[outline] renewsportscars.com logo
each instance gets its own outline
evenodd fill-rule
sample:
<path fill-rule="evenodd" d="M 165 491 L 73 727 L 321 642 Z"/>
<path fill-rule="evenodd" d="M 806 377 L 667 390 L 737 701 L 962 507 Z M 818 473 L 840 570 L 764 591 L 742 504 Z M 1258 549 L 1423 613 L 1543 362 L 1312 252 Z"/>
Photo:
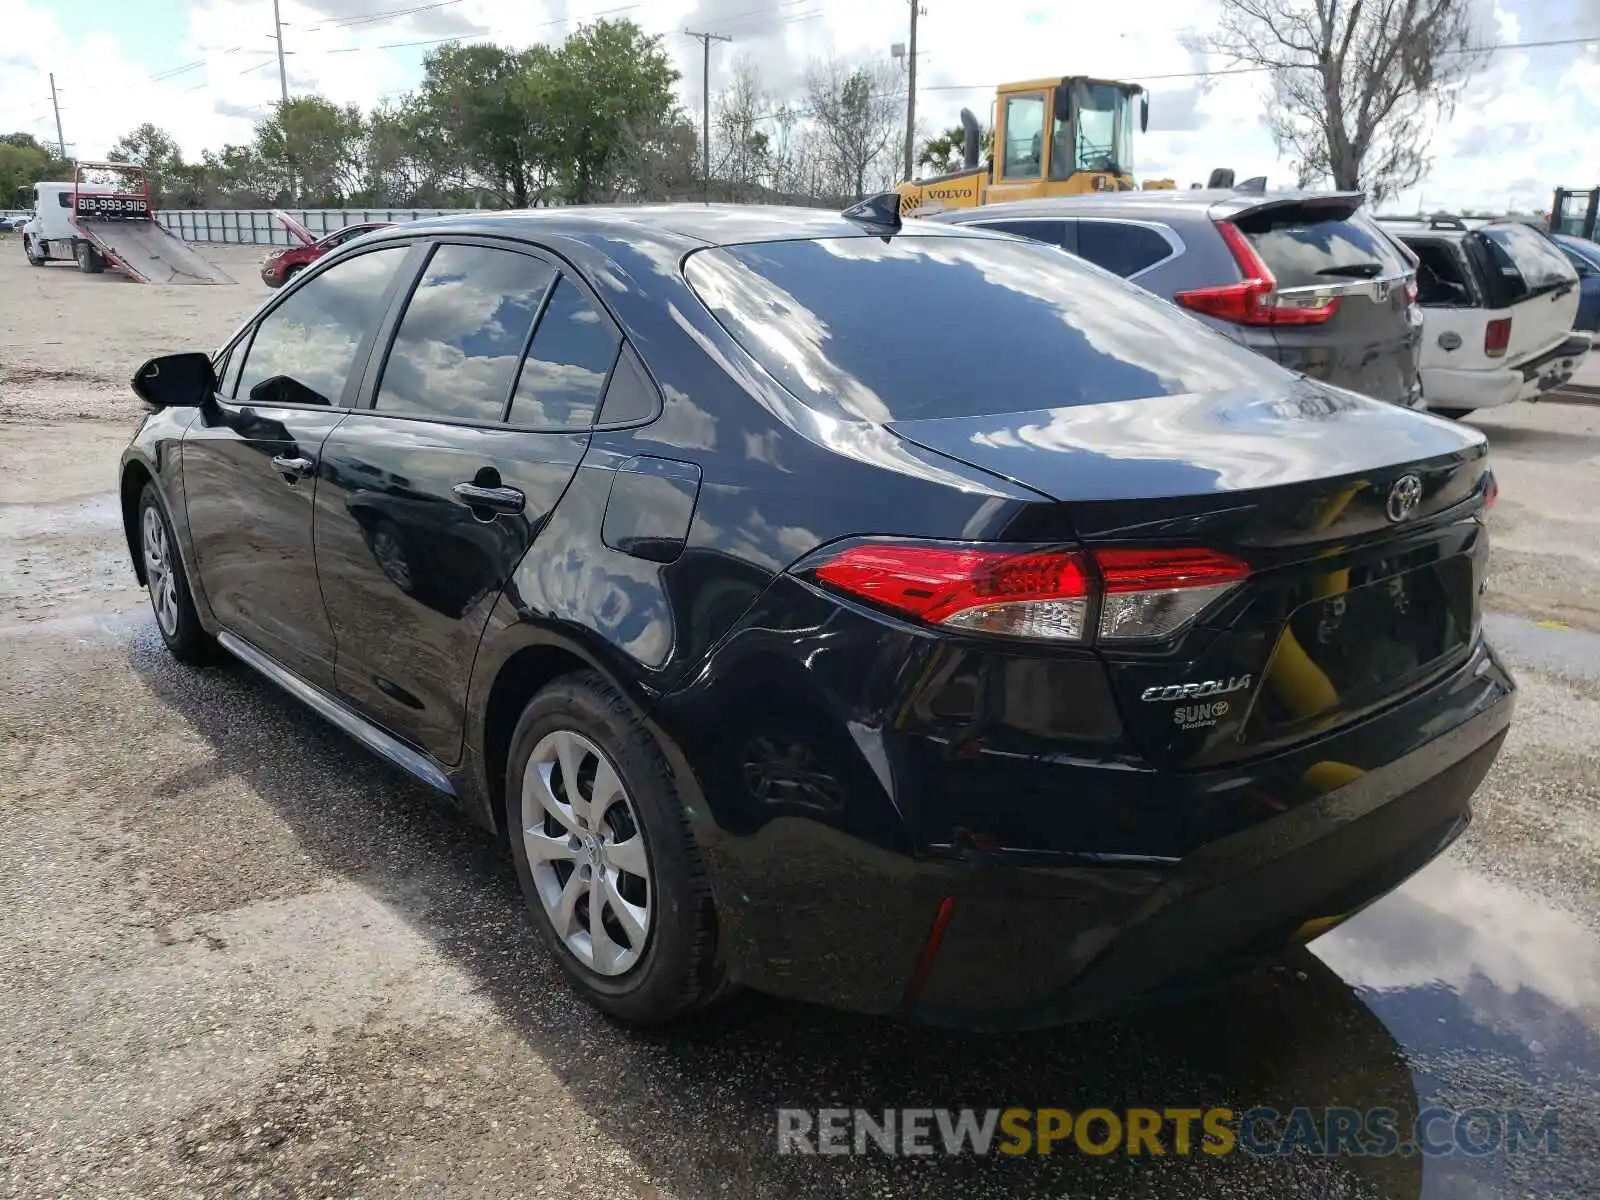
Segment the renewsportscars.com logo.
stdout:
<path fill-rule="evenodd" d="M 1393 1108 L 1295 1108 L 1287 1112 L 1260 1105 L 1240 1112 L 1230 1108 L 1088 1108 L 1075 1113 L 1061 1108 L 952 1109 L 910 1108 L 876 1110 L 780 1108 L 777 1112 L 778 1153 L 788 1155 L 986 1156 L 1073 1153 L 1100 1156 L 1121 1153 L 1131 1156 L 1210 1155 L 1365 1157 L 1559 1153 L 1556 1111 L 1427 1108 L 1405 1119 Z"/>

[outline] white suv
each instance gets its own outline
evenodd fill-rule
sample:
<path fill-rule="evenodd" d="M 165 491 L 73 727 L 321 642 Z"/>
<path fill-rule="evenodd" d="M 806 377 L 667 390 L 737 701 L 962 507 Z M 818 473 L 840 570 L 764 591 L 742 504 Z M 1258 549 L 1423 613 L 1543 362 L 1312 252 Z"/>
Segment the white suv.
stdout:
<path fill-rule="evenodd" d="M 1410 221 L 1382 219 L 1382 228 L 1408 251 L 1417 265 L 1418 300 L 1422 307 L 1424 332 L 1420 363 L 1423 397 L 1429 410 L 1450 418 L 1520 400 L 1533 400 L 1568 381 L 1591 346 L 1590 335 L 1572 330 L 1580 299 L 1577 275 L 1558 247 L 1534 227 L 1514 221 L 1468 222 L 1452 218 Z"/>

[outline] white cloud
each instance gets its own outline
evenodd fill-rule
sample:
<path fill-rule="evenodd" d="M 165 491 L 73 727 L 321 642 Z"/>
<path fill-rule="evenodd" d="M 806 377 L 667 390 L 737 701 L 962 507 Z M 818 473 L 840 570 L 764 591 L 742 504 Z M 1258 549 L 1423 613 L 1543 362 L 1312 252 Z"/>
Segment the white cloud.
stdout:
<path fill-rule="evenodd" d="M 1182 187 L 1220 164 L 1282 184 L 1290 178 L 1260 123 L 1262 77 L 1239 74 L 1209 79 L 1157 78 L 1196 70 L 1196 58 L 1179 42 L 1184 31 L 1210 26 L 1217 0 L 1147 0 L 1136 7 L 1061 5 L 1045 0 L 987 0 L 937 5 L 921 23 L 918 114 L 927 130 L 952 126 L 963 104 L 987 121 L 995 83 L 1079 72 L 1146 81 L 1153 92 L 1152 130 L 1134 143 L 1139 176 L 1175 178 Z M 683 35 L 684 28 L 728 33 L 735 41 L 712 47 L 714 91 L 736 55 L 748 55 L 761 67 L 770 91 L 797 98 L 806 62 L 827 53 L 887 55 L 890 43 L 905 40 L 905 4 L 864 5 L 851 0 L 468 0 L 380 21 L 337 25 L 364 14 L 412 7 L 398 0 L 283 0 L 291 88 L 368 106 L 414 86 L 426 46 L 379 47 L 466 34 L 517 44 L 557 40 L 581 21 L 602 14 L 631 18 L 662 35 L 684 77 L 680 87 L 687 109 L 699 112 L 701 46 Z M 152 63 L 104 33 L 84 34 L 82 22 L 59 16 L 49 0 L 22 0 L 7 9 L 8 28 L 30 31 L 0 55 L 0 129 L 24 129 L 47 141 L 54 137 L 46 72 L 54 68 L 64 91 L 66 138 L 80 156 L 101 156 L 120 135 L 146 119 L 172 131 L 188 155 L 249 138 L 252 119 L 265 114 L 280 92 L 267 6 L 255 0 L 192 0 L 165 39 L 167 53 Z M 1600 96 L 1600 47 L 1567 46 L 1498 53 L 1433 140 L 1436 164 L 1422 187 L 1401 199 L 1401 205 L 1543 207 L 1554 185 L 1589 186 L 1600 154 L 1600 122 L 1590 97 Z M 1494 0 L 1486 28 L 1503 41 L 1600 35 L 1582 0 Z M 153 83 L 151 75 L 199 62 L 203 64 Z"/>

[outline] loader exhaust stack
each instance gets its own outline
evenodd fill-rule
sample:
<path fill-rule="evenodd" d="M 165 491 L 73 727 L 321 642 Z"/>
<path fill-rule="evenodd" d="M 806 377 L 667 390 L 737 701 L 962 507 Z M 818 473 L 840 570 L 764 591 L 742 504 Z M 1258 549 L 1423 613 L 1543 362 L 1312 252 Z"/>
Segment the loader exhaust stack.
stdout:
<path fill-rule="evenodd" d="M 960 112 L 960 119 L 964 132 L 963 163 L 965 168 L 970 169 L 978 166 L 980 151 L 980 132 L 977 120 L 969 109 L 963 108 Z"/>

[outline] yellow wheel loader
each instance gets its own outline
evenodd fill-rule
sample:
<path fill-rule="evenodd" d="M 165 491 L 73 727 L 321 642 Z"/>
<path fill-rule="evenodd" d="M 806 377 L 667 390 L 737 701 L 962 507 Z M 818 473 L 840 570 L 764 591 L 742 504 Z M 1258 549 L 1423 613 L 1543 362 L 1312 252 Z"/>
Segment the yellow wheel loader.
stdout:
<path fill-rule="evenodd" d="M 898 188 L 902 214 L 908 216 L 929 205 L 945 209 L 1097 191 L 1134 190 L 1131 147 L 1136 100 L 1140 132 L 1148 126 L 1148 97 L 1141 85 L 1079 76 L 1000 85 L 994 106 L 992 161 L 980 166 L 978 120 L 965 108 L 960 115 L 965 133 L 964 169 L 947 175 L 902 183 Z M 1173 180 L 1146 180 L 1145 189 L 1173 188 Z"/>

